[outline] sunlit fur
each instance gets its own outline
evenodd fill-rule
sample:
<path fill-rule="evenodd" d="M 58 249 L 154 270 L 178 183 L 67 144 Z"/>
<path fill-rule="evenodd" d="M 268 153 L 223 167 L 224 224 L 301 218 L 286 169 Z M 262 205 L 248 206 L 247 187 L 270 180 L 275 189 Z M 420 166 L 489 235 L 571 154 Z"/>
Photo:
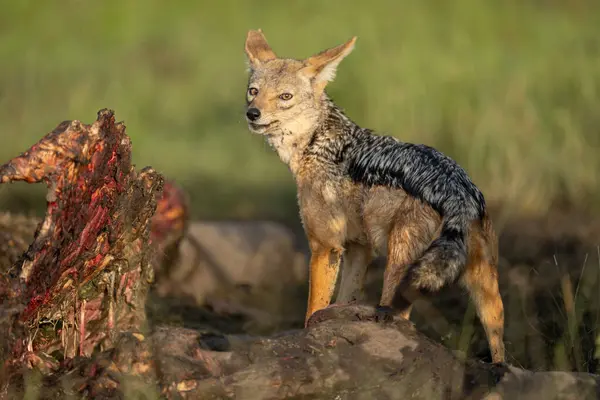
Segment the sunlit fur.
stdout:
<path fill-rule="evenodd" d="M 277 57 L 260 31 L 249 31 L 245 49 L 250 65 L 246 108 L 257 108 L 261 114 L 259 119 L 247 122 L 251 131 L 263 135 L 290 169 L 297 185 L 301 219 L 311 248 L 311 263 L 307 323 L 312 314 L 330 304 L 340 268 L 342 273 L 337 302 L 361 301 L 366 268 L 375 254 L 387 255 L 387 262 L 380 305 L 394 307 L 402 316 L 409 318 L 414 294 L 433 294 L 445 286 L 457 282 L 469 290 L 487 334 L 493 361 L 504 361 L 503 332 L 503 307 L 497 284 L 497 239 L 487 212 L 484 196 L 458 164 L 432 147 L 404 142 L 390 136 L 377 135 L 369 129 L 359 127 L 325 93 L 325 85 L 335 77 L 337 65 L 353 50 L 356 38 L 303 60 L 285 59 Z M 283 92 L 293 95 L 289 100 L 281 99 Z"/>
<path fill-rule="evenodd" d="M 248 105 L 257 108 L 261 111 L 261 116 L 258 120 L 248 123 L 250 130 L 256 133 L 265 135 L 269 144 L 276 150 L 285 163 L 290 163 L 296 148 L 304 147 L 311 136 L 311 132 L 321 116 L 321 112 L 315 108 L 316 102 L 310 79 L 299 72 L 302 68 L 302 63 L 295 60 L 283 60 L 275 59 L 258 68 L 251 70 L 248 88 L 254 88 L 258 90 L 258 94 L 253 96 L 246 94 Z M 286 101 L 279 98 L 282 93 L 290 93 L 293 97 Z M 274 76 L 280 77 L 274 80 Z"/>

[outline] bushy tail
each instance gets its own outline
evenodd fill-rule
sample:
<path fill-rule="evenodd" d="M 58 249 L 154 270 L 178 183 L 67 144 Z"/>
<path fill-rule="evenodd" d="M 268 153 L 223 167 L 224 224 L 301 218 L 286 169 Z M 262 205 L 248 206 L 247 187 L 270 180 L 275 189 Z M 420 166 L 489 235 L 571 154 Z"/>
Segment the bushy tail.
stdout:
<path fill-rule="evenodd" d="M 455 215 L 444 219 L 440 235 L 431 244 L 419 259 L 413 263 L 408 272 L 407 283 L 414 288 L 434 292 L 439 290 L 444 286 L 455 281 L 458 277 L 465 266 L 467 261 L 467 234 L 470 221 L 466 215 Z"/>

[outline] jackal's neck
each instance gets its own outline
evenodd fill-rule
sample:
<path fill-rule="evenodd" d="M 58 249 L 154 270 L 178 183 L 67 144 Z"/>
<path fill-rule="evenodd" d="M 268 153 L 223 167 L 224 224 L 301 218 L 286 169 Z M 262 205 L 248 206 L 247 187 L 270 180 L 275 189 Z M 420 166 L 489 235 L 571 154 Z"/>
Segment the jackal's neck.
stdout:
<path fill-rule="evenodd" d="M 327 95 L 324 94 L 317 106 L 319 112 L 312 118 L 300 118 L 284 128 L 276 134 L 270 135 L 267 139 L 272 148 L 276 151 L 283 162 L 287 164 L 293 174 L 296 175 L 303 160 L 307 158 L 317 158 L 323 161 L 336 158 L 338 153 L 351 142 L 352 137 L 360 133 L 362 129 L 347 116 L 342 109 L 335 104 Z"/>
<path fill-rule="evenodd" d="M 323 118 L 315 130 L 315 134 L 332 138 L 345 139 L 342 137 L 351 136 L 360 133 L 363 129 L 350 118 L 345 113 L 341 107 L 340 107 L 325 94 L 322 101 L 323 109 Z"/>

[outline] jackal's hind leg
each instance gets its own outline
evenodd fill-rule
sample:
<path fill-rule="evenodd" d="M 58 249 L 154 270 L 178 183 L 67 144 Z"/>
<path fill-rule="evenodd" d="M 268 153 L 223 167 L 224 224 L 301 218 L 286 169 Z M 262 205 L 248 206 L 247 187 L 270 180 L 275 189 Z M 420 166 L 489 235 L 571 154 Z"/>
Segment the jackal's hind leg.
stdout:
<path fill-rule="evenodd" d="M 485 331 L 492 358 L 492 362 L 497 363 L 503 363 L 505 358 L 504 351 L 503 335 L 504 331 L 504 313 L 503 304 L 498 287 L 498 275 L 496 267 L 493 263 L 489 261 L 483 249 L 472 249 L 470 259 L 464 274 L 461 279 L 461 283 L 469 292 L 472 300 L 476 308 L 477 314 Z"/>
<path fill-rule="evenodd" d="M 380 303 L 380 309 L 385 310 L 392 309 L 405 319 L 409 319 L 412 308 L 412 305 L 418 294 L 413 290 L 404 282 L 409 265 L 420 256 L 430 243 L 434 234 L 432 226 L 426 221 L 421 221 L 415 220 L 410 223 L 399 224 L 392 229 L 388 242 L 388 258 L 384 276 L 383 288 Z"/>

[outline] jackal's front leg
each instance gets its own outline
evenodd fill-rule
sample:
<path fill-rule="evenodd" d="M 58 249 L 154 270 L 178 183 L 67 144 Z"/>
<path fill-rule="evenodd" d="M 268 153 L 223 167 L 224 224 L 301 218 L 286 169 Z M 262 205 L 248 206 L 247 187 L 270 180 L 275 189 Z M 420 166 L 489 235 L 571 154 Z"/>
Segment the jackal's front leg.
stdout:
<path fill-rule="evenodd" d="M 371 250 L 370 247 L 356 243 L 347 243 L 343 257 L 343 264 L 340 281 L 339 290 L 337 294 L 336 303 L 345 304 L 362 301 L 364 298 L 364 292 L 363 287 L 368 266 L 372 260 Z"/>
<path fill-rule="evenodd" d="M 305 326 L 313 313 L 328 306 L 330 304 L 334 290 L 342 258 L 342 251 L 331 247 L 315 246 L 311 250 L 312 253 L 310 263 L 309 288 L 308 305 L 305 320 Z"/>

